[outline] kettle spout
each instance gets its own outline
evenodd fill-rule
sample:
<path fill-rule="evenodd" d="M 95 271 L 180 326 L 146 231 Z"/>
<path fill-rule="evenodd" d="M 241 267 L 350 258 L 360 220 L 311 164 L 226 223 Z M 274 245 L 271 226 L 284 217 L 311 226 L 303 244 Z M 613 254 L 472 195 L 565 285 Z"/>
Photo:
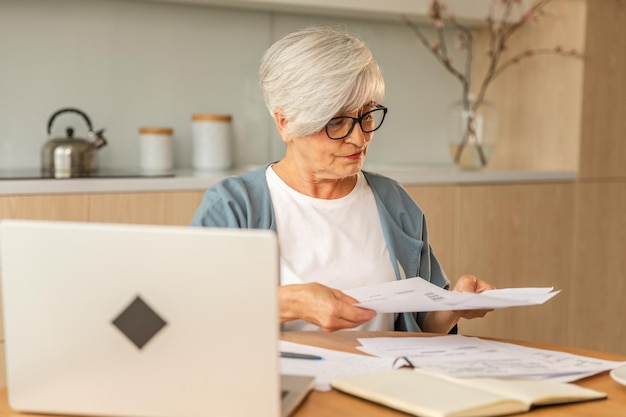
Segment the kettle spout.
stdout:
<path fill-rule="evenodd" d="M 107 144 L 107 140 L 106 139 L 103 135 L 103 133 L 105 129 L 101 129 L 101 130 L 95 132 L 96 137 L 93 143 L 96 149 L 98 149 L 106 145 Z"/>

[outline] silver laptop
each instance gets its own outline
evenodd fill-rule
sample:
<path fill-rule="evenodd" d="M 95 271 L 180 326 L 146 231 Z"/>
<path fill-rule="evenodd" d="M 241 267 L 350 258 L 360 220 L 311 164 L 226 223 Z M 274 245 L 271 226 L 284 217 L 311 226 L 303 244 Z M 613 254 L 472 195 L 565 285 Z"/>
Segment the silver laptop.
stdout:
<path fill-rule="evenodd" d="M 149 417 L 246 416 L 273 417 L 289 415 L 313 386 L 313 378 L 281 377 L 279 373 L 278 345 L 279 329 L 277 317 L 278 246 L 275 234 L 268 231 L 41 221 L 4 220 L 0 224 L 0 253 L 8 396 L 10 406 L 17 411 L 58 414 Z"/>

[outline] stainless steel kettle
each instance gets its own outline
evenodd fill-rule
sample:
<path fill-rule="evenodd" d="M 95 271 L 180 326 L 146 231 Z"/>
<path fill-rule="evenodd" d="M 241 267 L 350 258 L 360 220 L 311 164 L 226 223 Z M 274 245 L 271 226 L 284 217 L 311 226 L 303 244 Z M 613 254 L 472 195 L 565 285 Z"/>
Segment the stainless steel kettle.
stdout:
<path fill-rule="evenodd" d="M 82 116 L 86 123 L 88 128 L 88 136 L 90 140 L 73 137 L 74 129 L 71 127 L 67 127 L 66 132 L 67 136 L 50 140 L 45 143 L 42 149 L 42 176 L 52 178 L 89 177 L 97 171 L 96 155 L 96 151 L 107 143 L 103 135 L 104 129 L 94 132 L 89 118 L 85 113 L 78 109 L 74 108 L 64 108 L 55 112 L 49 119 L 47 129 L 48 136 L 51 136 L 51 130 L 54 119 L 62 113 L 71 112 L 77 113 Z"/>

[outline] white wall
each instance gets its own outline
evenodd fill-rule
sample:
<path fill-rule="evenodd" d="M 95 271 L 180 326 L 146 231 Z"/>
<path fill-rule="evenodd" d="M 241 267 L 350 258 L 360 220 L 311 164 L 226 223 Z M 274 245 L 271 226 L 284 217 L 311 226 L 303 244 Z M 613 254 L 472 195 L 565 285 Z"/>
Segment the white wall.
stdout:
<path fill-rule="evenodd" d="M 451 164 L 445 139 L 445 112 L 449 103 L 460 96 L 460 85 L 416 40 L 408 28 L 400 23 L 321 17 L 127 0 L 0 0 L 0 169 L 39 168 L 40 149 L 47 140 L 46 125 L 53 112 L 64 107 L 78 107 L 89 115 L 95 128 L 104 128 L 109 144 L 99 151 L 99 166 L 114 169 L 133 169 L 138 166 L 139 152 L 137 128 L 144 125 L 172 126 L 175 130 L 177 168 L 185 168 L 191 165 L 191 114 L 199 111 L 233 114 L 236 165 L 240 166 L 260 164 L 280 157 L 283 150 L 257 84 L 257 67 L 262 54 L 272 41 L 286 33 L 311 24 L 340 25 L 359 36 L 370 46 L 382 67 L 387 83 L 387 94 L 384 102 L 390 109 L 385 125 L 376 135 L 369 156 L 369 163 L 400 164 Z M 64 136 L 65 127 L 72 125 L 80 138 L 87 132 L 83 121 L 70 113 L 55 118 L 52 137 Z"/>

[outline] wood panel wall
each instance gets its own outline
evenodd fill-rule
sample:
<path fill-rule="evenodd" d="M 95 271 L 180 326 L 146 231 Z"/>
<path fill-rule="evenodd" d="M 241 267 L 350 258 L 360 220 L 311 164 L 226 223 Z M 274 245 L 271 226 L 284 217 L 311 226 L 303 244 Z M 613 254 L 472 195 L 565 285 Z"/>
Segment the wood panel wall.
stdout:
<path fill-rule="evenodd" d="M 626 178 L 626 35 L 624 31 L 626 24 L 626 0 L 595 0 L 588 3 L 587 24 L 586 53 L 583 92 L 584 96 L 581 133 L 579 174 L 582 179 Z"/>
<path fill-rule="evenodd" d="M 584 97 L 581 133 L 581 149 L 579 165 L 579 184 L 576 197 L 576 249 L 574 255 L 575 268 L 573 280 L 576 291 L 570 314 L 573 336 L 572 343 L 581 346 L 620 352 L 626 351 L 626 329 L 619 323 L 626 315 L 626 226 L 626 37 L 623 32 L 626 25 L 626 0 L 594 0 L 588 2 L 585 72 L 583 90 Z"/>

